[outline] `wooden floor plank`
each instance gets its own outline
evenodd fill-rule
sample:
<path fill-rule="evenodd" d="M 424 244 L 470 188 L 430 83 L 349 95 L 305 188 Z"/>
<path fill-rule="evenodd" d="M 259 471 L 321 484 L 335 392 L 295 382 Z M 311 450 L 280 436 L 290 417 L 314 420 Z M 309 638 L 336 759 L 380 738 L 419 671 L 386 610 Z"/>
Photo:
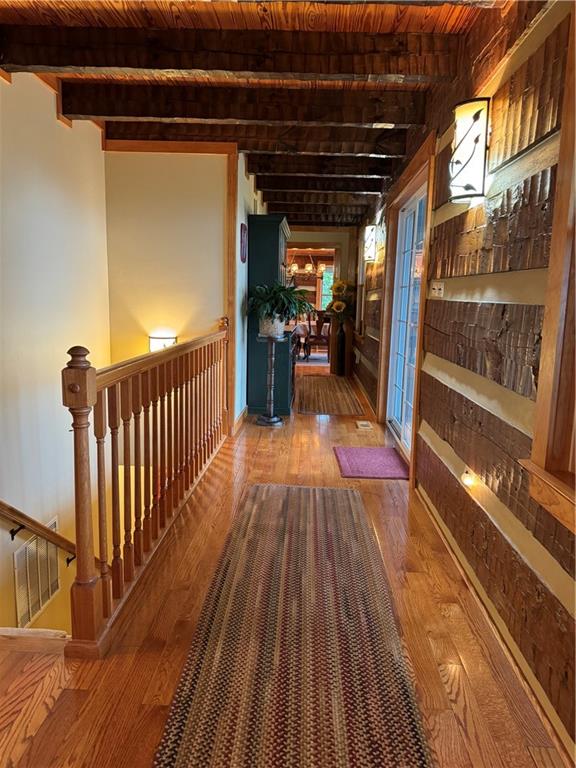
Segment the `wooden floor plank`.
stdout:
<path fill-rule="evenodd" d="M 196 623 L 232 519 L 248 484 L 264 482 L 358 488 L 378 539 L 430 744 L 440 768 L 558 768 L 562 763 L 556 747 L 510 661 L 422 505 L 409 495 L 407 482 L 341 479 L 333 453 L 334 445 L 380 445 L 387 440 L 380 424 L 368 431 L 357 431 L 354 418 L 295 414 L 278 431 L 258 427 L 250 420 L 235 437 L 227 441 L 200 483 L 167 538 L 166 547 L 158 551 L 159 564 L 140 599 L 123 624 L 108 658 L 101 661 L 64 662 L 63 672 L 54 673 L 55 657 L 11 651 L 0 653 L 0 738 L 4 738 L 5 750 L 0 756 L 1 768 L 77 768 L 84 765 L 105 768 L 151 768 L 153 757 Z M 19 721 L 17 739 L 9 730 Z M 364 418 L 374 418 L 367 409 Z"/>

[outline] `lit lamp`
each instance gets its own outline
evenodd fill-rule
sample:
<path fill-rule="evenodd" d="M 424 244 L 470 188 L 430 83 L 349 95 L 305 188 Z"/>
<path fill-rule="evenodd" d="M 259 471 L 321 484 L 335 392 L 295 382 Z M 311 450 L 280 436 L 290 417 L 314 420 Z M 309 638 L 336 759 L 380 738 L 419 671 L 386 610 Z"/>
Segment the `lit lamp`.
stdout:
<path fill-rule="evenodd" d="M 479 197 L 483 197 L 485 193 L 485 172 L 487 153 L 489 101 L 488 97 L 462 102 L 454 107 L 454 138 L 449 166 L 450 202 L 465 202 Z"/>
<path fill-rule="evenodd" d="M 326 265 L 327 264 L 321 263 L 318 268 L 320 273 L 324 273 L 326 269 Z"/>
<path fill-rule="evenodd" d="M 464 486 L 468 487 L 472 487 L 476 484 L 476 480 L 474 475 L 470 470 L 466 469 L 461 476 L 461 480 Z"/>
<path fill-rule="evenodd" d="M 314 269 L 314 265 L 310 262 L 305 265 L 305 271 L 307 274 L 311 274 L 312 273 Z"/>
<path fill-rule="evenodd" d="M 297 262 L 293 262 L 290 266 L 290 273 L 293 275 L 297 273 L 298 271 L 298 266 Z"/>
<path fill-rule="evenodd" d="M 156 352 L 176 344 L 177 342 L 177 337 L 173 335 L 150 335 L 149 338 L 149 352 Z"/>

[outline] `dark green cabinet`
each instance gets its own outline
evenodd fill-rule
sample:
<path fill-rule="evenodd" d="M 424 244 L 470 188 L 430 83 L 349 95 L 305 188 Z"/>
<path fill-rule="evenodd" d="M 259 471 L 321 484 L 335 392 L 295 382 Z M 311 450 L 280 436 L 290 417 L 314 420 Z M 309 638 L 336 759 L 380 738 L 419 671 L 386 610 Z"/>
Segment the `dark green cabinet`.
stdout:
<path fill-rule="evenodd" d="M 286 282 L 285 257 L 286 243 L 291 233 L 284 215 L 269 215 L 249 215 L 248 220 L 248 289 L 258 284 L 270 284 L 277 281 Z M 267 344 L 258 342 L 258 319 L 250 315 L 248 319 L 247 359 L 247 399 L 249 413 L 260 414 L 266 411 Z M 279 415 L 290 415 L 292 400 L 292 364 L 290 342 L 276 343 L 275 378 L 275 412 Z"/>

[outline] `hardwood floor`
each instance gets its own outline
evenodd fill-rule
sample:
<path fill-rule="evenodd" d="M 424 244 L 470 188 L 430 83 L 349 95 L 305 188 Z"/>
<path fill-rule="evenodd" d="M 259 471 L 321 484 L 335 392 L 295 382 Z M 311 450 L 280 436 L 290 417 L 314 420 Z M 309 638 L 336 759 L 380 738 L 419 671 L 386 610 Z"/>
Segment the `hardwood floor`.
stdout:
<path fill-rule="evenodd" d="M 563 764 L 548 730 L 428 516 L 417 500 L 408 498 L 408 482 L 341 479 L 332 449 L 335 444 L 352 445 L 382 444 L 383 430 L 375 423 L 373 431 L 357 431 L 354 417 L 294 415 L 282 430 L 267 430 L 248 422 L 235 438 L 227 441 L 171 529 L 157 555 L 157 565 L 145 579 L 146 598 L 132 613 L 108 658 L 96 661 L 65 659 L 61 654 L 15 651 L 0 644 L 0 767 L 10 768 L 150 768 L 203 600 L 232 518 L 247 484 L 263 482 L 358 488 L 378 536 L 426 728 L 438 766 L 442 768 L 554 768 Z"/>

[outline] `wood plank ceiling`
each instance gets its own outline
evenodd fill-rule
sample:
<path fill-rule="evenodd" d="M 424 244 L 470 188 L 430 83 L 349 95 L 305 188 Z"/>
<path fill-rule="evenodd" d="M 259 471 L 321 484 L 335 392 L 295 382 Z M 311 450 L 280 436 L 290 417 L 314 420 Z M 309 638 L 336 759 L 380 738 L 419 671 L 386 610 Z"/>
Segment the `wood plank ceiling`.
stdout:
<path fill-rule="evenodd" d="M 424 124 L 426 89 L 455 77 L 457 52 L 463 35 L 482 13 L 500 12 L 501 0 L 475 0 L 401 4 L 384 2 L 195 2 L 191 0 L 140 0 L 128 3 L 117 0 L 0 0 L 0 67 L 8 72 L 30 72 L 55 75 L 59 81 L 62 113 L 68 118 L 96 120 L 103 125 L 106 141 L 235 142 L 247 156 L 247 165 L 272 212 L 286 213 L 290 224 L 355 226 L 362 222 L 375 208 L 401 166 L 406 149 L 406 130 Z"/>

